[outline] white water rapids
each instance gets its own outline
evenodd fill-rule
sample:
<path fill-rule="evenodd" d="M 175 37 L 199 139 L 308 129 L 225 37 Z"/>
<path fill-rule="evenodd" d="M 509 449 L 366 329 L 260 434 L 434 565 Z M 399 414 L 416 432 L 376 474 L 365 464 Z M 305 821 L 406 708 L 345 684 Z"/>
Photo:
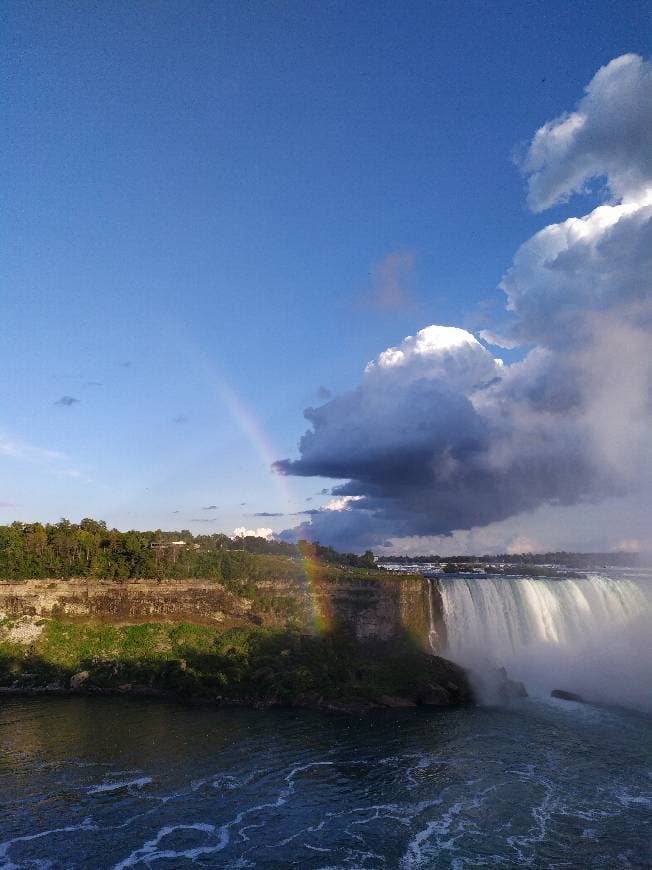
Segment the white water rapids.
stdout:
<path fill-rule="evenodd" d="M 652 605 L 649 593 L 649 579 L 643 577 L 615 579 L 595 574 L 581 579 L 557 579 L 506 577 L 439 578 L 439 585 L 447 634 L 447 646 L 443 654 L 478 673 L 501 666 L 506 668 L 511 678 L 523 681 L 531 694 L 548 694 L 556 688 L 577 692 L 587 699 L 652 711 Z"/>

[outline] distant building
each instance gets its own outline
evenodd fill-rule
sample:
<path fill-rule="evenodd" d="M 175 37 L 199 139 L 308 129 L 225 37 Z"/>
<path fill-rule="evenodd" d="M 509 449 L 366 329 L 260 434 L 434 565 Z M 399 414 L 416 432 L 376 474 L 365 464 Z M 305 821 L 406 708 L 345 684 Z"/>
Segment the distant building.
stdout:
<path fill-rule="evenodd" d="M 150 542 L 149 547 L 156 550 L 164 549 L 174 547 L 184 547 L 188 546 L 186 542 L 182 540 L 177 541 L 154 541 Z M 197 549 L 199 545 L 194 545 L 194 548 Z"/>

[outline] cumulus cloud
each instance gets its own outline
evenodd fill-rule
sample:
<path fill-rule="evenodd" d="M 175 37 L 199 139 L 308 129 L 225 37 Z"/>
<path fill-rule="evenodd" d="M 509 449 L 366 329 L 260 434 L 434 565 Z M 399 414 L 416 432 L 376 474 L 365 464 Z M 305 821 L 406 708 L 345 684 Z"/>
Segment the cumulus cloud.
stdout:
<path fill-rule="evenodd" d="M 621 200 L 636 196 L 649 183 L 652 176 L 652 65 L 636 54 L 626 54 L 615 59 L 599 70 L 585 89 L 585 95 L 573 112 L 563 114 L 546 124 L 537 131 L 521 163 L 522 170 L 528 178 L 528 202 L 533 211 L 541 211 L 581 191 L 589 179 L 603 178 L 613 196 Z"/>
<path fill-rule="evenodd" d="M 587 315 L 592 312 L 613 312 L 618 307 L 622 319 L 636 323 L 642 319 L 639 307 L 643 306 L 650 316 L 650 276 L 652 272 L 652 177 L 649 186 L 639 192 L 635 198 L 619 204 L 600 206 L 587 215 L 547 226 L 520 247 L 511 266 L 500 285 L 507 297 L 507 308 L 515 315 L 508 334 L 514 341 L 559 346 L 592 338 Z"/>
<path fill-rule="evenodd" d="M 268 528 L 247 529 L 245 526 L 234 529 L 232 536 L 233 539 L 247 537 L 261 537 L 269 540 L 273 537 L 273 533 L 272 529 Z"/>
<path fill-rule="evenodd" d="M 397 538 L 445 535 L 486 526 L 547 506 L 589 504 L 642 489 L 652 479 L 649 434 L 652 417 L 652 66 L 635 55 L 625 55 L 598 71 L 576 111 L 546 124 L 536 133 L 521 165 L 528 178 L 530 205 L 538 211 L 576 192 L 592 177 L 605 177 L 607 202 L 587 214 L 545 227 L 520 247 L 500 286 L 505 293 L 510 320 L 503 339 L 489 331 L 481 335 L 488 344 L 529 349 L 522 361 L 507 366 L 467 331 L 450 326 L 429 326 L 379 354 L 366 368 L 358 386 L 304 413 L 311 427 L 300 440 L 300 458 L 276 463 L 279 473 L 335 479 L 334 500 L 285 537 L 304 536 L 352 549 L 387 545 Z"/>

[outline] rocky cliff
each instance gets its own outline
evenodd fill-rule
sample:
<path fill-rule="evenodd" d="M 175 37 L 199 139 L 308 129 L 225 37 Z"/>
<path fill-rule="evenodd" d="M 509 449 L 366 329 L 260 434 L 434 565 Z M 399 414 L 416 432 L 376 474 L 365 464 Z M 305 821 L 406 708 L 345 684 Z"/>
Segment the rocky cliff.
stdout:
<path fill-rule="evenodd" d="M 0 691 L 115 692 L 170 694 L 204 702 L 293 705 L 348 710 L 382 706 L 445 705 L 470 702 L 473 694 L 463 669 L 431 653 L 443 637 L 436 590 L 418 576 L 393 576 L 371 571 L 350 576 L 344 571 L 299 574 L 296 570 L 274 578 L 233 580 L 231 587 L 204 581 L 106 583 L 82 580 L 32 580 L 0 584 Z"/>
<path fill-rule="evenodd" d="M 200 580 L 168 582 L 141 581 L 121 584 L 82 580 L 30 580 L 0 584 L 0 617 L 54 618 L 82 622 L 103 622 L 116 625 L 156 622 L 182 622 L 227 627 L 255 625 L 279 629 L 294 629 L 309 635 L 325 631 L 350 637 L 358 641 L 390 641 L 408 633 L 424 649 L 430 647 L 429 631 L 433 604 L 437 610 L 436 594 L 431 601 L 428 582 L 417 576 L 392 577 L 376 573 L 364 578 L 299 578 L 292 576 L 261 580 L 249 586 L 243 594 L 237 594 L 221 585 Z"/>

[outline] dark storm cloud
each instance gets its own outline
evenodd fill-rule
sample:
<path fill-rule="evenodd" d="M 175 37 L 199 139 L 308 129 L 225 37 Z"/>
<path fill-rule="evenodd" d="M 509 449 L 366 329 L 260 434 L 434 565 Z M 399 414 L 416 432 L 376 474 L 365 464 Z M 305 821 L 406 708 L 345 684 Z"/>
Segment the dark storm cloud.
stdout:
<path fill-rule="evenodd" d="M 522 361 L 505 366 L 468 332 L 451 327 L 429 326 L 379 355 L 366 369 L 358 386 L 304 413 L 311 427 L 300 440 L 298 459 L 280 461 L 275 467 L 281 474 L 324 477 L 346 482 L 333 487 L 333 500 L 298 528 L 283 533 L 286 538 L 305 536 L 348 549 L 385 544 L 389 538 L 439 535 L 486 525 L 546 505 L 571 505 L 635 491 L 649 483 L 652 394 L 652 149 L 648 150 L 652 120 L 651 65 L 630 54 L 611 63 L 597 73 L 576 113 L 563 116 L 538 130 L 522 163 L 529 176 L 531 205 L 538 210 L 565 198 L 594 176 L 606 177 L 612 200 L 584 216 L 548 226 L 520 247 L 502 283 L 511 320 L 506 329 L 505 347 L 521 343 L 531 348 Z M 645 153 L 633 155 L 628 130 Z M 488 342 L 501 343 L 500 336 L 485 334 Z"/>

